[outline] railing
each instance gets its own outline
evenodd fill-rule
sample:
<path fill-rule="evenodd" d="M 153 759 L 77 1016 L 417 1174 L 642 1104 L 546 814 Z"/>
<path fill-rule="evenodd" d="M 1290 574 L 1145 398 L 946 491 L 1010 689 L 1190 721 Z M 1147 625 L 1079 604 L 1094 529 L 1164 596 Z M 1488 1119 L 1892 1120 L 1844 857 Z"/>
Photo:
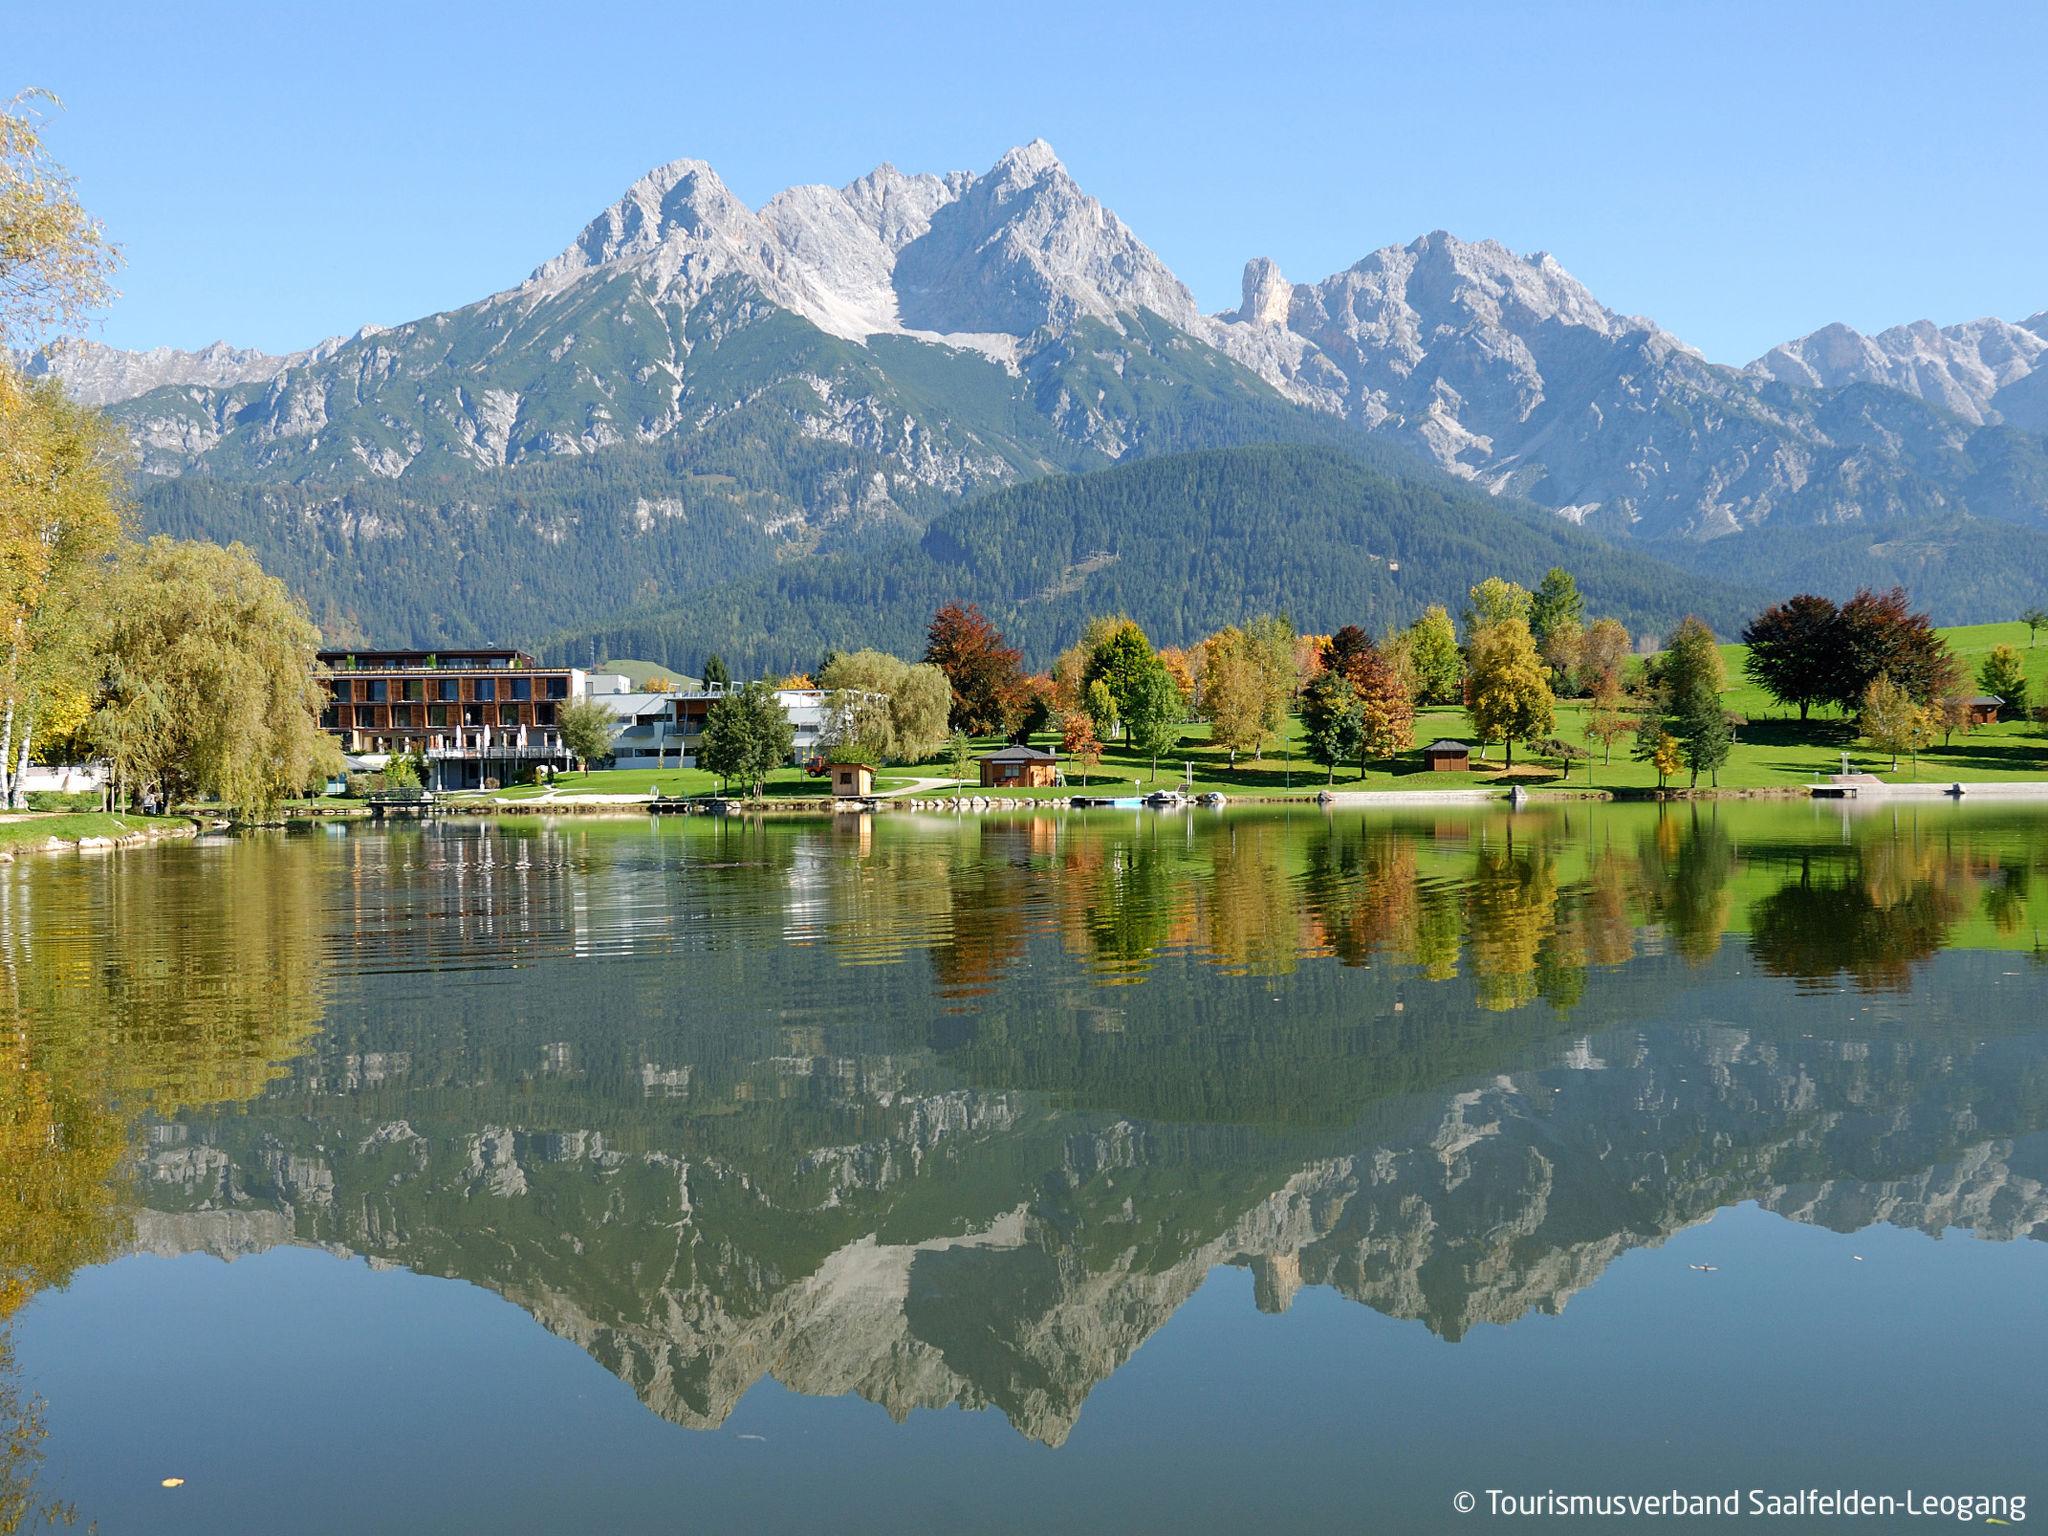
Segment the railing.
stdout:
<path fill-rule="evenodd" d="M 428 760 L 446 760 L 475 758 L 534 759 L 557 758 L 569 756 L 564 746 L 504 745 L 495 742 L 487 746 L 479 744 L 461 747 L 433 747 L 426 750 Z"/>

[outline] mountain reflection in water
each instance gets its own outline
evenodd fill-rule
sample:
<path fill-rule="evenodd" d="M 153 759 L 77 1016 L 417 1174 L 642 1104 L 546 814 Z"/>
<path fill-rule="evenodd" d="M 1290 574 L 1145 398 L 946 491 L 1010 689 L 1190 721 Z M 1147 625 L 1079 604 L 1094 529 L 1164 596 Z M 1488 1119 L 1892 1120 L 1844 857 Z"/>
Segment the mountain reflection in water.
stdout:
<path fill-rule="evenodd" d="M 994 1407 L 1035 1440 L 1065 1441 L 1089 1397 L 1221 1264 L 1249 1268 L 1263 1310 L 1316 1285 L 1449 1338 L 1562 1307 L 1619 1256 L 1742 1201 L 1845 1232 L 1878 1222 L 2002 1241 L 2048 1235 L 2048 1040 L 2033 884 L 2048 863 L 2048 815 L 1948 806 L 1870 817 L 1804 806 L 1582 807 L 1508 813 L 1314 813 L 495 824 L 302 833 L 0 868 L 0 1016 L 4 1031 L 0 1315 L 116 1252 L 235 1254 L 305 1244 L 488 1286 L 588 1352 L 668 1420 L 716 1426 L 764 1375 L 809 1394 L 859 1393 L 900 1417 L 916 1406 Z"/>

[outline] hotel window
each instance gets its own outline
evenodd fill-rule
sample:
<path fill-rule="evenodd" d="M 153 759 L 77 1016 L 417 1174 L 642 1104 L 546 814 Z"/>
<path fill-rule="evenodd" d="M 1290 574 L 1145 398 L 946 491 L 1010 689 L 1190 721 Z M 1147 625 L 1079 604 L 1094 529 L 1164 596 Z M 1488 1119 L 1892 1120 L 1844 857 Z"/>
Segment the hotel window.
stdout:
<path fill-rule="evenodd" d="M 420 702 L 423 698 L 423 680 L 416 678 L 401 681 L 401 698 L 408 702 Z"/>
<path fill-rule="evenodd" d="M 522 676 L 510 679 L 510 696 L 513 700 L 522 701 L 532 699 L 532 678 Z"/>
<path fill-rule="evenodd" d="M 553 676 L 546 679 L 546 692 L 548 698 L 558 700 L 567 699 L 569 692 L 569 679 L 565 676 Z"/>
<path fill-rule="evenodd" d="M 479 701 L 494 701 L 496 694 L 495 678 L 482 677 L 475 680 L 474 685 L 474 698 Z"/>
<path fill-rule="evenodd" d="M 428 722 L 431 727 L 446 727 L 449 723 L 449 708 L 444 704 L 436 704 L 428 707 Z"/>
<path fill-rule="evenodd" d="M 370 702 L 377 703 L 384 703 L 388 697 L 388 686 L 386 680 L 382 679 L 368 680 L 367 685 L 368 690 L 367 697 Z"/>
<path fill-rule="evenodd" d="M 437 680 L 438 698 L 445 703 L 458 702 L 460 695 L 459 678 L 444 678 Z"/>
<path fill-rule="evenodd" d="M 520 720 L 520 711 L 516 705 L 508 703 L 499 706 L 498 713 L 498 722 L 501 726 L 510 727 L 516 727 Z"/>
<path fill-rule="evenodd" d="M 543 702 L 535 705 L 535 721 L 538 725 L 551 726 L 556 723 L 556 706 L 550 702 Z"/>

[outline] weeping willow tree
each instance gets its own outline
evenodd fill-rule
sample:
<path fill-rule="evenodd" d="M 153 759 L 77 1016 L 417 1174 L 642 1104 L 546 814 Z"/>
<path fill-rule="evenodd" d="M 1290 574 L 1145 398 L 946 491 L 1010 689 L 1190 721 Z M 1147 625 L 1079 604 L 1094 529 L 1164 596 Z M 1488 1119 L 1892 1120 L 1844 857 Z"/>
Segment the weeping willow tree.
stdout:
<path fill-rule="evenodd" d="M 239 543 L 228 546 L 158 537 L 124 550 L 101 589 L 98 704 L 87 729 L 123 794 L 149 790 L 172 802 L 211 797 L 248 820 L 267 816 L 281 801 L 341 767 L 338 745 L 319 728 L 320 691 L 312 675 L 320 635 L 296 598 Z"/>

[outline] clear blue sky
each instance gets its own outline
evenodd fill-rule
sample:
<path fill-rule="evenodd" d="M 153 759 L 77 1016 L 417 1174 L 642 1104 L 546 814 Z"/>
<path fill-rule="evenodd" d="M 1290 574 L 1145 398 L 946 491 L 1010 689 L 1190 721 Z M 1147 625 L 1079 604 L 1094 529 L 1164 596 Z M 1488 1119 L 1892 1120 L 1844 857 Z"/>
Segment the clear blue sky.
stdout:
<path fill-rule="evenodd" d="M 128 257 L 121 298 L 99 333 L 118 345 L 198 345 L 217 337 L 276 350 L 457 305 L 518 281 L 649 166 L 683 155 L 704 157 L 754 206 L 787 184 L 846 181 L 886 159 L 908 170 L 986 167 L 1007 145 L 1042 136 L 1215 310 L 1234 303 L 1244 259 L 1266 253 L 1300 281 L 1436 227 L 1554 253 L 1613 308 L 1652 316 L 1718 360 L 1737 362 L 1833 319 L 1871 330 L 1916 318 L 2022 317 L 2048 307 L 2047 4 L 1640 0 L 1633 3 L 1181 4 L 604 5 L 349 1 L 345 4 L 68 1 L 6 18 L 0 86 L 44 85 L 67 102 L 49 138 Z"/>

